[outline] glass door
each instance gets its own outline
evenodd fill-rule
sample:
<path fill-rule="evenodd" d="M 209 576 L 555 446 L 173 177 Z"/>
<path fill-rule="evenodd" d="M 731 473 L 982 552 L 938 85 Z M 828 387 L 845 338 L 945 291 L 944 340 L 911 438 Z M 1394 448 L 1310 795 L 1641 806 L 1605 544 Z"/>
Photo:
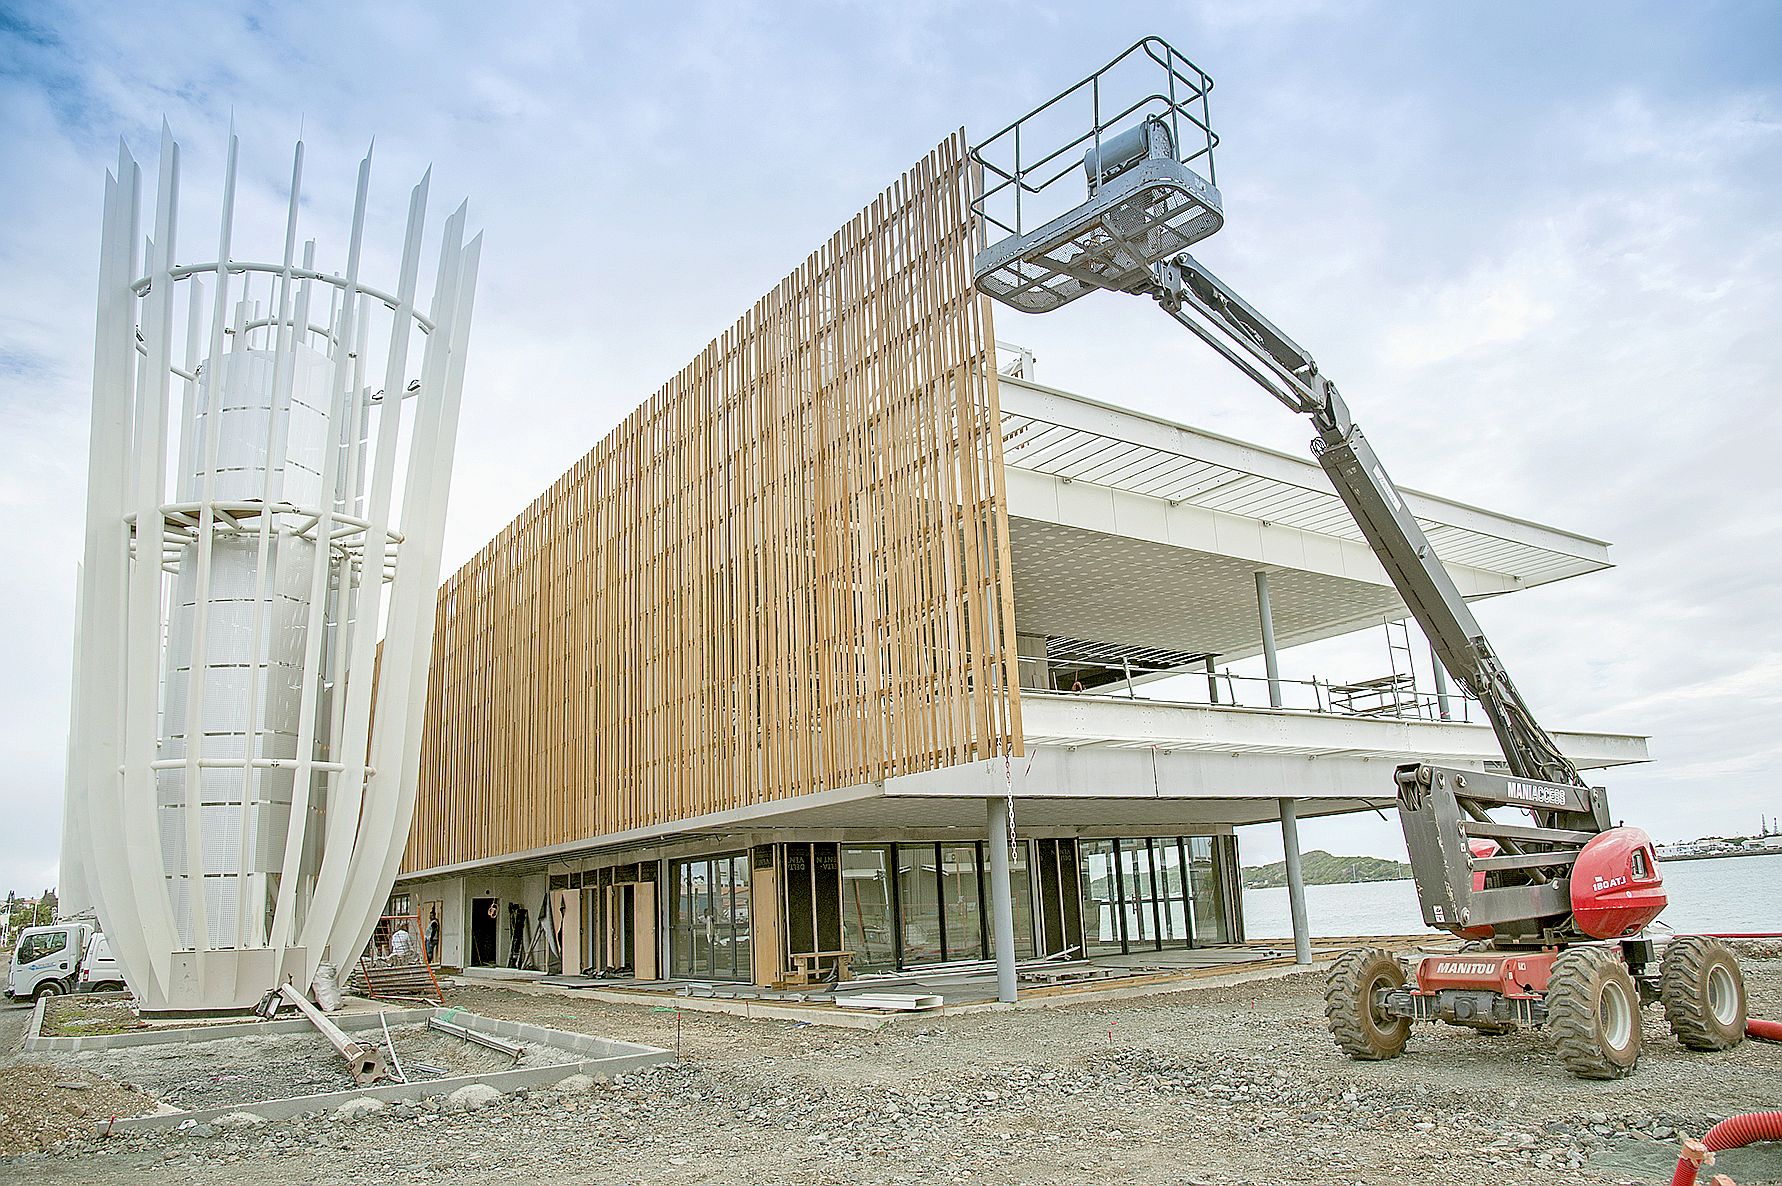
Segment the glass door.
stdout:
<path fill-rule="evenodd" d="M 940 862 L 944 908 L 945 959 L 950 961 L 983 959 L 985 955 L 985 923 L 982 905 L 982 882 L 978 866 L 978 846 L 975 842 L 966 844 L 944 844 L 940 846 Z"/>
<path fill-rule="evenodd" d="M 1159 934 L 1163 946 L 1180 948 L 1190 945 L 1192 934 L 1190 929 L 1183 855 L 1179 838 L 1152 839 L 1153 867 L 1159 890 Z"/>
<path fill-rule="evenodd" d="M 671 916 L 669 924 L 671 973 L 674 977 L 689 979 L 741 980 L 751 978 L 748 862 L 746 854 L 738 853 L 671 862 L 669 875 Z"/>
<path fill-rule="evenodd" d="M 1192 836 L 1186 838 L 1190 863 L 1193 922 L 1196 941 L 1200 944 L 1231 942 L 1230 930 L 1226 923 L 1227 914 L 1218 865 L 1214 857 L 1214 838 L 1209 836 Z"/>
<path fill-rule="evenodd" d="M 1119 862 L 1123 915 L 1125 922 L 1126 951 L 1156 950 L 1159 946 L 1156 893 L 1149 842 L 1144 839 L 1115 841 Z"/>
<path fill-rule="evenodd" d="M 1085 955 L 1116 954 L 1125 951 L 1120 898 L 1120 886 L 1114 842 L 1110 840 L 1085 840 L 1080 842 L 1083 909 L 1082 919 Z"/>
<path fill-rule="evenodd" d="M 843 948 L 853 953 L 852 968 L 857 972 L 880 972 L 894 970 L 898 964 L 896 921 L 890 850 L 883 845 L 841 848 Z"/>
<path fill-rule="evenodd" d="M 901 939 L 903 960 L 906 966 L 941 962 L 945 957 L 938 869 L 938 846 L 925 844 L 900 844 L 895 847 L 898 876 L 898 898 L 902 914 Z"/>

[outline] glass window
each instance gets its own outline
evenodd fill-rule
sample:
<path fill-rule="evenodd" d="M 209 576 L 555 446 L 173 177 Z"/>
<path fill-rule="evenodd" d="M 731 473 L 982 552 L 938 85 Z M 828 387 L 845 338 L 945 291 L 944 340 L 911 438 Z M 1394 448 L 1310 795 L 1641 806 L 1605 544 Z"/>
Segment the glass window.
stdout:
<path fill-rule="evenodd" d="M 1186 881 L 1184 873 L 1181 844 L 1179 838 L 1161 838 L 1152 840 L 1153 865 L 1159 892 L 1159 926 L 1161 941 L 1165 947 L 1185 947 L 1190 939 Z"/>
<path fill-rule="evenodd" d="M 1195 939 L 1198 944 L 1227 943 L 1232 941 L 1227 925 L 1223 886 L 1219 868 L 1215 860 L 1213 838 L 1208 836 L 1194 836 L 1186 838 L 1190 863 L 1192 904 Z"/>
<path fill-rule="evenodd" d="M 67 932 L 57 931 L 29 936 L 20 944 L 14 960 L 19 965 L 27 964 L 62 951 L 66 948 L 68 941 Z"/>
<path fill-rule="evenodd" d="M 843 949 L 852 952 L 852 968 L 860 973 L 895 970 L 897 959 L 890 851 L 882 846 L 841 848 Z"/>
<path fill-rule="evenodd" d="M 1152 877 L 1151 855 L 1148 841 L 1144 839 L 1131 839 L 1117 842 L 1123 911 L 1126 927 L 1127 951 L 1154 950 L 1157 946 L 1156 895 Z"/>
<path fill-rule="evenodd" d="M 1012 847 L 1009 866 L 1016 959 L 1029 959 L 1036 956 L 1032 890 L 1030 884 L 1028 862 L 1029 843 L 1022 841 Z M 989 918 L 989 951 L 993 956 L 996 950 L 994 920 Z M 989 852 L 986 847 L 983 856 L 983 867 L 987 884 L 990 876 Z M 985 910 L 991 910 L 990 904 L 986 903 Z M 992 887 L 991 901 L 995 900 Z"/>
<path fill-rule="evenodd" d="M 940 897 L 937 872 L 937 845 L 895 845 L 898 874 L 898 890 L 902 919 L 902 942 L 904 963 L 910 965 L 940 962 L 945 957 L 942 942 Z"/>
<path fill-rule="evenodd" d="M 946 942 L 945 960 L 981 960 L 984 956 L 981 886 L 977 861 L 978 844 L 941 845 L 943 912 Z"/>
<path fill-rule="evenodd" d="M 1119 886 L 1113 840 L 1085 840 L 1080 843 L 1084 912 L 1083 923 L 1085 948 L 1088 955 L 1119 953 L 1124 950 L 1119 903 Z"/>
<path fill-rule="evenodd" d="M 672 896 L 671 907 L 670 968 L 673 976 L 687 978 L 694 975 L 693 922 L 698 913 L 695 901 L 695 870 L 693 862 L 674 862 L 671 867 L 670 887 Z"/>
<path fill-rule="evenodd" d="M 750 977 L 752 970 L 749 954 L 748 869 L 746 853 L 670 862 L 670 968 L 674 977 L 733 980 Z"/>

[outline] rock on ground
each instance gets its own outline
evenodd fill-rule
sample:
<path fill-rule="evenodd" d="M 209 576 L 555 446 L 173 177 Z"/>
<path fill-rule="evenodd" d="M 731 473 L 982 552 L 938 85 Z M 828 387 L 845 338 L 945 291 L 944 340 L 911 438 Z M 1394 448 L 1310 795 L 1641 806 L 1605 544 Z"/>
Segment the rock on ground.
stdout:
<path fill-rule="evenodd" d="M 476 1111 L 494 1104 L 500 1101 L 502 1094 L 499 1090 L 486 1084 L 472 1083 L 454 1090 L 447 1098 L 449 1108 L 454 1111 Z"/>

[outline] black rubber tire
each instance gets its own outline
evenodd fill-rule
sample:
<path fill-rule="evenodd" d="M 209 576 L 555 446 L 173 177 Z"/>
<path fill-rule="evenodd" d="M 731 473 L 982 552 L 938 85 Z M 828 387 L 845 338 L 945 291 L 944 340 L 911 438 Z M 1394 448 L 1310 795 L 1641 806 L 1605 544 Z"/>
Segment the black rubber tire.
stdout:
<path fill-rule="evenodd" d="M 1404 970 L 1392 953 L 1379 947 L 1351 950 L 1338 959 L 1327 977 L 1325 992 L 1327 1025 L 1338 1046 L 1353 1059 L 1370 1062 L 1398 1057 L 1407 1043 L 1411 1020 L 1379 1013 L 1372 1004 L 1377 990 L 1402 988 L 1405 983 Z"/>
<path fill-rule="evenodd" d="M 57 980 L 46 980 L 35 989 L 32 995 L 33 1002 L 49 996 L 64 995 L 65 987 Z"/>
<path fill-rule="evenodd" d="M 1659 995 L 1670 1029 L 1684 1047 L 1698 1051 L 1721 1051 L 1737 1046 L 1744 1039 L 1747 1021 L 1746 996 L 1741 969 L 1732 951 L 1721 941 L 1705 936 L 1685 936 L 1670 941 L 1660 963 Z"/>
<path fill-rule="evenodd" d="M 1575 1077 L 1594 1080 L 1614 1080 L 1632 1074 L 1641 1051 L 1642 1023 L 1637 985 L 1617 954 L 1607 947 L 1591 946 L 1565 950 L 1554 960 L 1548 986 L 1546 1027 L 1562 1063 Z"/>

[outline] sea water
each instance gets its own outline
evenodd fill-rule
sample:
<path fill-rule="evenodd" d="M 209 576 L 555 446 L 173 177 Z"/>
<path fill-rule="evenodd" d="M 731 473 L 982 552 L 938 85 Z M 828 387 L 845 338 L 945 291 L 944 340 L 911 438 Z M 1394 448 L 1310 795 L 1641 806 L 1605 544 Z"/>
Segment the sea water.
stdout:
<path fill-rule="evenodd" d="M 1660 862 L 1669 905 L 1653 929 L 1683 932 L 1782 932 L 1782 854 Z M 1306 892 L 1309 919 L 1314 936 L 1415 934 L 1425 930 L 1412 881 L 1408 880 L 1308 886 Z M 1244 890 L 1245 934 L 1253 938 L 1290 936 L 1291 927 L 1286 888 Z"/>

